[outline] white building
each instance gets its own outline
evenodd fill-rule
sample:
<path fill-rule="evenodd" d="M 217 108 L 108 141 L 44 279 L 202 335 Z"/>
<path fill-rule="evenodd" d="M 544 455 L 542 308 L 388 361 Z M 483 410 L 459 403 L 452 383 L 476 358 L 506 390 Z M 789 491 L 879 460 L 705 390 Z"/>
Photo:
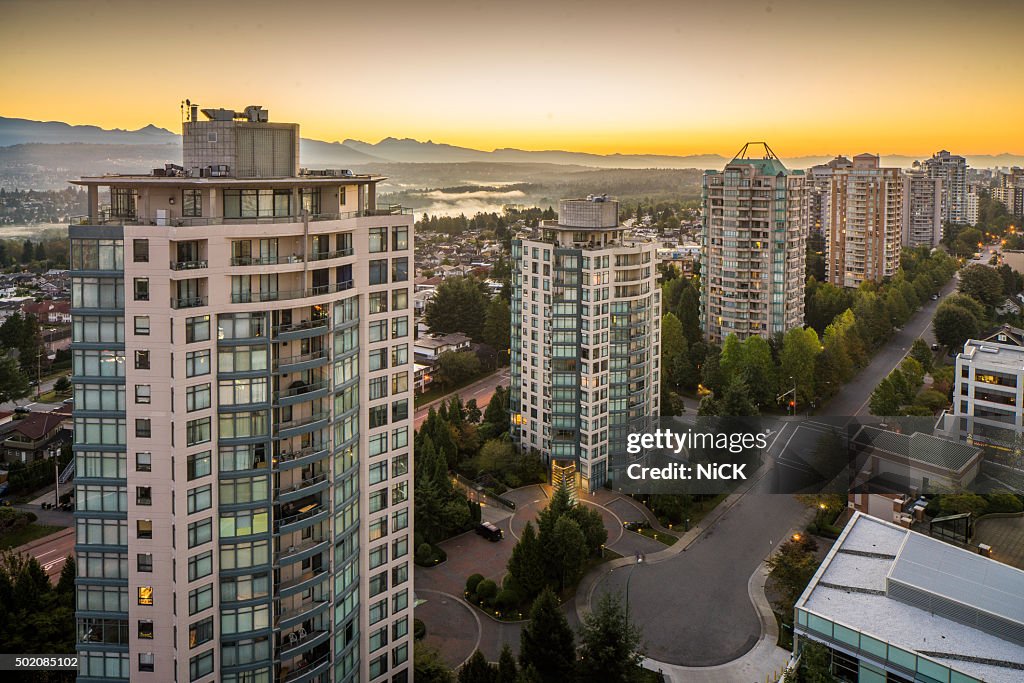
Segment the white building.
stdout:
<path fill-rule="evenodd" d="M 826 646 L 832 674 L 836 680 L 877 683 L 885 681 L 943 683 L 1019 683 L 1024 659 L 1024 572 L 983 556 L 858 512 L 854 514 L 796 603 L 794 623 L 794 654 L 799 653 L 808 641 Z"/>
<path fill-rule="evenodd" d="M 979 221 L 979 196 L 974 192 L 968 192 L 966 196 L 965 209 L 965 221 L 968 225 L 975 226 Z"/>
<path fill-rule="evenodd" d="M 942 236 L 942 180 L 938 177 L 932 177 L 924 170 L 917 168 L 906 172 L 904 182 L 903 215 L 903 227 L 902 246 L 912 248 L 924 246 L 931 248 L 937 246 Z"/>
<path fill-rule="evenodd" d="M 411 274 L 413 270 L 413 216 L 397 207 L 376 207 L 376 184 L 384 178 L 343 172 L 299 172 L 297 124 L 270 123 L 264 109 L 204 110 L 204 121 L 193 106 L 184 127 L 184 163 L 143 175 L 107 175 L 74 181 L 88 189 L 89 213 L 70 226 L 71 257 L 76 505 L 78 681 L 277 683 L 411 680 L 413 591 Z M 110 191 L 111 206 L 98 205 L 100 188 Z"/>
<path fill-rule="evenodd" d="M 523 452 L 535 448 L 550 465 L 554 483 L 564 479 L 592 493 L 617 475 L 610 471 L 609 456 L 624 454 L 626 433 L 647 428 L 659 413 L 660 303 L 654 242 L 635 242 L 624 239 L 625 228 L 618 221 L 618 202 L 600 196 L 561 201 L 558 221 L 544 221 L 535 234 L 521 234 L 512 242 L 512 331 L 510 396 L 512 433 Z"/>
<path fill-rule="evenodd" d="M 980 445 L 990 444 L 1014 447 L 1024 426 L 1022 418 L 1024 402 L 1024 348 L 1013 343 L 1001 343 L 997 341 L 982 341 L 971 339 L 965 345 L 962 353 L 957 355 L 952 410 L 944 416 L 944 429 L 947 433 Z"/>

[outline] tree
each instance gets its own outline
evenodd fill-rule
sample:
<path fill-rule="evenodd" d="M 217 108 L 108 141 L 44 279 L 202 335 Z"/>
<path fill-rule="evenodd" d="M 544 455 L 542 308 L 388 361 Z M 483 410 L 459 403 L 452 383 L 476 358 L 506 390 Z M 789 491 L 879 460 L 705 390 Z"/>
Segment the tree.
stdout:
<path fill-rule="evenodd" d="M 869 399 L 869 411 L 872 415 L 887 416 L 893 416 L 898 414 L 900 408 L 903 403 L 902 397 L 891 376 L 886 376 L 876 387 L 873 391 Z"/>
<path fill-rule="evenodd" d="M 979 321 L 970 311 L 959 305 L 945 302 L 938 309 L 933 320 L 933 327 L 936 340 L 945 347 L 954 350 L 962 348 L 967 340 L 978 335 L 979 331 Z"/>
<path fill-rule="evenodd" d="M 528 522 L 518 542 L 514 547 L 508 562 L 508 572 L 514 579 L 524 598 L 528 600 L 539 594 L 545 585 L 545 571 L 541 545 L 532 522 Z"/>
<path fill-rule="evenodd" d="M 778 551 L 767 560 L 768 566 L 777 583 L 781 595 L 777 605 L 782 612 L 787 614 L 792 613 L 793 607 L 817 568 L 818 562 L 814 553 L 817 549 L 816 543 L 805 535 L 798 540 L 792 539 L 780 545 Z"/>
<path fill-rule="evenodd" d="M 498 667 L 497 683 L 516 683 L 518 675 L 518 669 L 515 658 L 507 642 L 503 647 L 499 656 Z"/>
<path fill-rule="evenodd" d="M 0 358 L 0 403 L 4 403 L 17 400 L 29 396 L 30 388 L 28 381 L 18 365 L 17 361 L 9 355 L 3 354 Z"/>
<path fill-rule="evenodd" d="M 780 393 L 792 389 L 795 382 L 797 390 L 797 399 L 800 405 L 806 406 L 815 395 L 815 379 L 814 375 L 815 359 L 822 349 L 817 333 L 811 328 L 794 328 L 785 333 L 780 359 L 781 370 L 779 378 Z"/>
<path fill-rule="evenodd" d="M 971 297 L 987 306 L 995 306 L 1001 303 L 1004 297 L 1003 290 L 1003 279 L 995 269 L 985 265 L 973 264 L 961 270 L 959 282 L 958 291 Z"/>
<path fill-rule="evenodd" d="M 483 328 L 489 301 L 484 283 L 474 277 L 453 277 L 443 281 L 436 289 L 433 297 L 424 310 L 426 324 L 433 334 L 446 334 L 456 332 L 465 333 L 475 341 L 483 341 Z"/>
<path fill-rule="evenodd" d="M 563 515 L 556 521 L 552 535 L 552 541 L 549 551 L 554 551 L 554 558 L 558 571 L 557 581 L 559 590 L 563 590 L 568 587 L 574 585 L 580 578 L 584 564 L 588 555 L 586 540 L 577 522 L 567 515 Z"/>
<path fill-rule="evenodd" d="M 750 392 L 751 398 L 759 407 L 771 404 L 774 400 L 774 393 L 773 389 L 777 384 L 777 371 L 768 342 L 762 336 L 754 335 L 747 338 L 743 343 L 744 380 Z"/>
<path fill-rule="evenodd" d="M 47 258 L 45 246 L 42 242 L 35 243 L 34 254 L 34 260 L 39 261 L 46 261 Z"/>
<path fill-rule="evenodd" d="M 482 330 L 482 341 L 500 351 L 506 351 L 511 345 L 511 312 L 509 304 L 504 298 L 498 296 L 491 299 L 487 305 Z"/>
<path fill-rule="evenodd" d="M 832 683 L 835 679 L 832 675 L 829 651 L 823 644 L 803 638 L 803 645 L 801 649 L 801 656 L 799 670 L 799 680 L 803 683 Z"/>
<path fill-rule="evenodd" d="M 414 678 L 419 683 L 453 683 L 453 677 L 448 667 L 441 658 L 438 651 L 422 642 L 415 642 L 414 647 Z"/>
<path fill-rule="evenodd" d="M 71 390 L 72 386 L 70 380 L 65 376 L 60 376 L 54 383 L 53 387 L 55 391 L 63 393 Z"/>
<path fill-rule="evenodd" d="M 559 608 L 558 600 L 550 588 L 545 588 L 536 599 L 531 610 L 529 621 L 521 631 L 519 662 L 523 669 L 531 667 L 535 670 L 540 681 L 547 683 L 563 683 L 573 680 L 576 666 L 576 653 L 574 636 L 565 616 Z"/>
<path fill-rule="evenodd" d="M 988 506 L 988 502 L 982 497 L 973 493 L 962 493 L 960 494 L 941 495 L 940 500 L 940 509 L 943 514 L 953 514 L 970 513 L 976 517 L 984 513 Z"/>
<path fill-rule="evenodd" d="M 581 661 L 579 665 L 579 676 L 586 681 L 605 681 L 609 683 L 631 683 L 638 672 L 643 656 L 641 649 L 641 632 L 629 619 L 617 595 L 606 593 L 599 600 L 595 610 L 585 617 L 579 631 Z"/>
<path fill-rule="evenodd" d="M 34 253 L 33 245 L 31 239 L 27 239 L 23 242 L 20 263 L 23 264 L 28 264 L 32 262 Z"/>
<path fill-rule="evenodd" d="M 931 350 L 927 343 L 922 338 L 916 338 L 913 343 L 910 352 L 910 357 L 916 360 L 926 372 L 930 372 L 934 358 Z"/>
<path fill-rule="evenodd" d="M 475 650 L 473 654 L 469 659 L 459 670 L 457 679 L 458 683 L 493 683 L 498 674 L 497 667 L 490 664 L 479 650 Z"/>
<path fill-rule="evenodd" d="M 480 362 L 476 354 L 470 351 L 448 351 L 440 354 L 435 376 L 442 385 L 449 386 L 458 384 L 480 373 L 481 367 Z"/>

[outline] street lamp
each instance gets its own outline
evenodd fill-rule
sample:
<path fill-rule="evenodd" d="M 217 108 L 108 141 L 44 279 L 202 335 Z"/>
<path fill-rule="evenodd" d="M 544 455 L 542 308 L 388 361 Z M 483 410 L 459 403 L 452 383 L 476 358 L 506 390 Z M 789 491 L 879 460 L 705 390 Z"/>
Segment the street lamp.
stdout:
<path fill-rule="evenodd" d="M 629 588 L 633 572 L 637 566 L 643 563 L 644 559 L 644 554 L 638 551 L 635 554 L 635 563 L 631 567 L 627 579 L 625 590 L 625 621 L 627 629 L 629 624 Z"/>

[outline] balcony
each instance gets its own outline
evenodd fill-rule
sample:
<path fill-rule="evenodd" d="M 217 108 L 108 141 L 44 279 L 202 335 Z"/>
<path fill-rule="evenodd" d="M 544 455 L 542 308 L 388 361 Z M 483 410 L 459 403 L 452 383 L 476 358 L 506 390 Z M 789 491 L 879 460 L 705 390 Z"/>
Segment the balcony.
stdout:
<path fill-rule="evenodd" d="M 328 473 L 321 473 L 312 477 L 300 481 L 288 486 L 283 486 L 274 490 L 279 503 L 285 503 L 297 500 L 327 488 L 328 482 Z"/>
<path fill-rule="evenodd" d="M 325 654 L 308 663 L 304 663 L 293 669 L 282 666 L 281 671 L 281 676 L 278 680 L 282 683 L 298 683 L 301 681 L 313 680 L 322 674 L 327 672 L 331 664 L 330 655 Z"/>
<path fill-rule="evenodd" d="M 311 649 L 324 642 L 328 639 L 330 632 L 326 630 L 314 630 L 307 633 L 304 628 L 298 629 L 300 630 L 281 636 L 280 655 L 281 658 L 293 656 L 297 653 Z M 285 680 L 298 680 L 289 677 Z"/>
<path fill-rule="evenodd" d="M 314 351 L 280 358 L 274 360 L 273 365 L 274 372 L 280 374 L 288 374 L 314 368 L 325 364 L 328 360 L 328 355 L 326 349 L 322 349 Z"/>
<path fill-rule="evenodd" d="M 331 541 L 329 536 L 317 536 L 317 537 L 301 541 L 299 544 L 289 545 L 280 550 L 275 553 L 275 566 L 280 567 L 288 566 L 300 562 L 304 561 L 328 549 Z"/>
<path fill-rule="evenodd" d="M 314 261 L 326 260 L 351 256 L 354 254 L 354 250 L 351 246 L 347 248 L 324 252 L 316 252 L 310 255 L 309 260 Z"/>
<path fill-rule="evenodd" d="M 286 470 L 306 465 L 321 459 L 328 455 L 328 448 L 324 445 L 317 445 L 304 448 L 279 454 L 275 459 L 277 468 L 281 470 Z"/>
<path fill-rule="evenodd" d="M 330 604 L 329 600 L 322 598 L 318 600 L 315 599 L 281 612 L 277 617 L 275 624 L 275 628 L 285 629 L 295 626 L 310 617 L 315 616 L 327 608 Z"/>
<path fill-rule="evenodd" d="M 320 567 L 310 571 L 306 571 L 285 581 L 276 584 L 277 593 L 279 597 L 285 597 L 293 594 L 302 592 L 320 583 L 328 577 L 328 568 Z"/>
<path fill-rule="evenodd" d="M 113 215 L 109 210 L 101 210 L 95 216 L 81 215 L 71 216 L 70 225 L 163 225 L 177 227 L 246 224 L 277 224 L 302 223 L 307 217 L 306 215 L 257 216 L 233 217 L 218 216 L 184 217 L 130 215 L 120 216 Z M 368 217 L 398 215 L 413 215 L 413 209 L 396 205 L 389 205 L 378 208 L 336 213 L 324 213 L 308 215 L 309 221 L 313 222 Z"/>
<path fill-rule="evenodd" d="M 187 261 L 170 261 L 170 269 L 173 271 L 184 271 L 200 269 L 206 269 L 209 263 L 205 260 L 189 260 Z"/>
<path fill-rule="evenodd" d="M 274 534 L 284 534 L 291 533 L 311 524 L 326 519 L 329 513 L 329 509 L 318 502 L 312 502 L 299 508 L 297 513 L 291 515 L 274 521 Z M 286 554 L 282 551 L 279 555 L 282 557 Z M 290 552 L 287 554 L 294 554 Z"/>
<path fill-rule="evenodd" d="M 171 309 L 182 309 L 202 307 L 207 306 L 208 298 L 204 296 L 195 296 L 193 297 L 171 297 L 170 303 Z"/>
<path fill-rule="evenodd" d="M 258 266 L 271 265 L 294 264 L 303 263 L 303 257 L 296 255 L 290 255 L 288 256 L 251 256 L 233 257 L 230 261 L 230 266 Z"/>
<path fill-rule="evenodd" d="M 322 333 L 320 328 L 326 328 L 329 320 L 325 317 L 314 320 L 304 320 L 300 322 L 279 325 L 272 327 L 272 336 L 275 340 L 284 341 L 312 336 Z"/>
<path fill-rule="evenodd" d="M 310 426 L 321 422 L 325 423 L 318 428 L 326 427 L 326 421 L 330 418 L 330 413 L 326 411 L 320 411 L 308 416 L 297 418 L 277 425 L 277 432 L 274 436 L 274 439 L 280 439 L 293 437 L 305 432 L 312 431 L 317 427 L 310 428 Z"/>
<path fill-rule="evenodd" d="M 347 290 L 353 288 L 353 280 L 296 290 L 279 290 L 263 292 L 232 292 L 231 303 L 247 303 L 291 300 L 319 296 L 326 294 Z"/>

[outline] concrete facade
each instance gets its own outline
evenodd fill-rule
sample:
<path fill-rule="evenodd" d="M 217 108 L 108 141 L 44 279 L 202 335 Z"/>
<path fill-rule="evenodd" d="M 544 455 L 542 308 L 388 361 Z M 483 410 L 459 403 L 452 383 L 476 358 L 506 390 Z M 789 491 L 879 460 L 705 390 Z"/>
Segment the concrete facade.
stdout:
<path fill-rule="evenodd" d="M 407 681 L 412 679 L 412 327 L 413 217 L 398 207 L 374 208 L 374 176 L 237 176 L 225 175 L 193 174 L 188 168 L 149 176 L 106 176 L 75 181 L 89 189 L 90 213 L 70 227 L 73 296 L 76 483 L 99 491 L 76 508 L 80 681 L 207 681 L 244 682 Z M 280 160 L 263 159 L 258 148 L 251 168 L 273 168 Z M 108 208 L 99 205 L 101 188 L 120 198 Z M 250 122 L 210 120 L 222 129 Z M 216 142 L 231 147 L 230 136 L 218 134 Z"/>
<path fill-rule="evenodd" d="M 966 158 L 950 154 L 947 150 L 942 150 L 923 162 L 929 177 L 942 180 L 942 221 L 961 224 L 966 222 L 967 168 Z"/>
<path fill-rule="evenodd" d="M 915 169 L 905 173 L 903 206 L 904 210 L 902 245 L 909 248 L 937 246 L 942 236 L 942 179 L 938 177 L 930 177 L 926 171 L 921 169 Z"/>

